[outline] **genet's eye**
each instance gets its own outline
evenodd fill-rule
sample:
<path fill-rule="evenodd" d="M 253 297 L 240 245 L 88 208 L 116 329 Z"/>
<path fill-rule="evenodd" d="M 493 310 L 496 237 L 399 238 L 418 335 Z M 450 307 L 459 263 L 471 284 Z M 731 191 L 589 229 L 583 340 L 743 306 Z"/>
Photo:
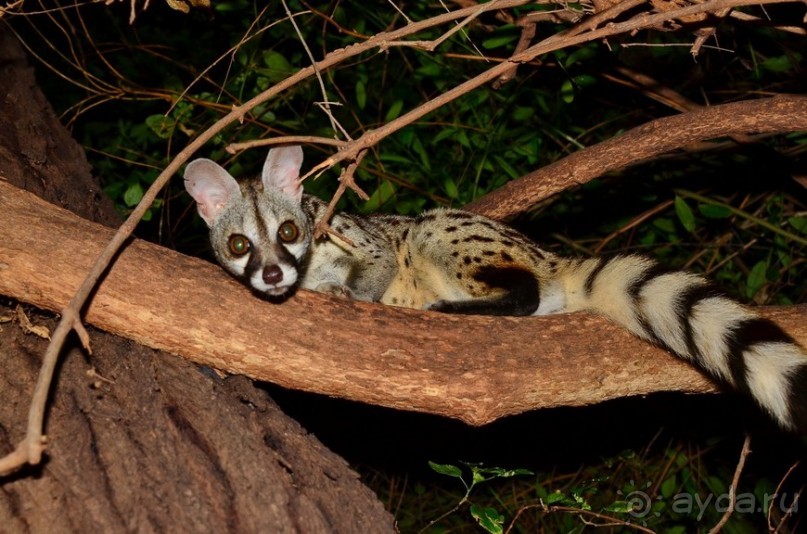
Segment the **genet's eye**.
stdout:
<path fill-rule="evenodd" d="M 278 235 L 281 241 L 288 243 L 296 240 L 299 236 L 299 232 L 297 226 L 291 221 L 287 221 L 280 225 L 278 231 Z"/>
<path fill-rule="evenodd" d="M 248 238 L 239 234 L 235 234 L 229 237 L 228 246 L 229 250 L 234 256 L 239 257 L 244 255 L 249 252 L 250 248 L 250 242 Z"/>

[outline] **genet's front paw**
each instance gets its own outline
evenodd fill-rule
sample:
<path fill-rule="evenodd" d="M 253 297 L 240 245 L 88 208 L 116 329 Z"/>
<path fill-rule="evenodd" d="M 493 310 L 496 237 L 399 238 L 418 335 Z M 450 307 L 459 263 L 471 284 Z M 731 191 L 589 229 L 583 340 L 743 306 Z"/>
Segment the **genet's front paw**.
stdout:
<path fill-rule="evenodd" d="M 320 284 L 316 287 L 316 291 L 351 300 L 353 299 L 353 294 L 349 287 L 335 282 L 325 282 Z"/>

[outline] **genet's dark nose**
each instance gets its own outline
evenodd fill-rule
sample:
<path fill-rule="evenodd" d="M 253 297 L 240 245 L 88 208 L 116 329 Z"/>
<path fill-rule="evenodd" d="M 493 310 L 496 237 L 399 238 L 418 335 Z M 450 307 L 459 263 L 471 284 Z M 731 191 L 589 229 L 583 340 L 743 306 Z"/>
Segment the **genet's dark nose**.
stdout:
<path fill-rule="evenodd" d="M 276 265 L 272 265 L 264 268 L 262 277 L 265 283 L 271 285 L 277 284 L 283 280 L 283 273 L 280 267 Z"/>

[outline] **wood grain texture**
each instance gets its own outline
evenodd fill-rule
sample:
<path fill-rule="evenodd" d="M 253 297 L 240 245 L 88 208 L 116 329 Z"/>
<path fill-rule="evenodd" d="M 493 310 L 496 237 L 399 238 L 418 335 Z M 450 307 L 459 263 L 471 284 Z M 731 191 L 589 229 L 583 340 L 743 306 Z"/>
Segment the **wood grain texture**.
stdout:
<path fill-rule="evenodd" d="M 303 291 L 282 305 L 261 301 L 214 265 L 136 240 L 123 251 L 101 285 L 85 314 L 88 323 L 154 348 L 162 349 L 230 373 L 243 374 L 290 388 L 321 393 L 389 407 L 443 415 L 479 425 L 504 416 L 542 407 L 584 405 L 615 398 L 661 391 L 711 392 L 717 387 L 701 373 L 659 349 L 637 339 L 599 317 L 583 313 L 548 317 L 510 318 L 447 315 L 340 300 L 321 294 Z M 0 181 L 0 293 L 53 311 L 63 308 L 112 232 Z M 807 340 L 807 305 L 762 310 L 804 344 Z"/>

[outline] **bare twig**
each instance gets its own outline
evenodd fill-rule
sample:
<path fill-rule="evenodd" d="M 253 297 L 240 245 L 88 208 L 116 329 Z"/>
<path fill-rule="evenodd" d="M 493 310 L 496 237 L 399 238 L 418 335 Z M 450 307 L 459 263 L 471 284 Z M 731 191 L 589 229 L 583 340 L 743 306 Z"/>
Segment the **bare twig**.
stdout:
<path fill-rule="evenodd" d="M 574 27 L 564 34 L 557 35 L 560 38 L 574 36 L 584 32 L 593 30 L 603 23 L 614 19 L 623 13 L 640 5 L 648 0 L 624 0 L 601 12 L 597 13 L 586 19 Z M 553 35 L 550 39 L 555 38 Z"/>
<path fill-rule="evenodd" d="M 525 22 L 522 26 L 522 31 L 518 42 L 515 48 L 514 53 L 518 54 L 527 49 L 536 35 L 536 22 Z M 515 77 L 517 73 L 518 65 L 513 65 L 510 69 L 501 75 L 499 77 L 493 84 L 493 89 L 498 89 Z"/>
<path fill-rule="evenodd" d="M 750 434 L 747 434 L 744 440 L 740 456 L 735 471 L 732 482 L 729 488 L 729 503 L 726 511 L 719 521 L 709 532 L 709 534 L 715 534 L 721 531 L 730 518 L 734 511 L 736 500 L 736 493 L 739 482 L 747 457 L 751 452 L 750 448 L 751 438 Z"/>
<path fill-rule="evenodd" d="M 587 525 L 596 527 L 615 526 L 620 526 L 629 528 L 649 534 L 655 534 L 655 531 L 640 525 L 619 519 L 611 516 L 588 510 L 566 506 L 554 505 L 550 505 L 540 502 L 539 504 L 527 505 L 519 509 L 505 532 L 510 533 L 522 513 L 530 509 L 539 508 L 543 513 L 561 512 L 581 516 L 581 520 Z M 585 519 L 587 517 L 603 520 L 608 523 L 593 523 Z"/>
<path fill-rule="evenodd" d="M 771 24 L 769 20 L 767 21 L 759 17 L 753 16 L 753 15 L 735 10 L 731 12 L 730 17 L 746 22 L 765 23 L 778 30 L 800 35 L 807 35 L 807 29 L 796 26 L 787 26 Z"/>
<path fill-rule="evenodd" d="M 317 222 L 314 234 L 314 238 L 318 238 L 327 233 L 334 235 L 350 246 L 355 246 L 353 242 L 345 236 L 330 227 L 329 221 L 335 210 L 336 205 L 344 193 L 349 188 L 352 190 L 364 200 L 369 200 L 369 196 L 355 183 L 354 174 L 365 155 L 366 151 L 359 153 L 355 161 L 352 161 L 343 171 L 339 179 L 340 183 L 327 208 L 321 219 Z"/>
<path fill-rule="evenodd" d="M 696 39 L 691 48 L 690 52 L 693 58 L 697 58 L 706 41 L 710 38 L 715 36 L 717 27 L 716 25 L 712 25 L 700 28 L 695 32 L 696 36 Z M 725 18 L 732 10 L 731 8 L 727 8 L 717 13 L 713 13 L 713 17 L 719 21 Z"/>
<path fill-rule="evenodd" d="M 330 108 L 331 104 L 326 88 L 316 61 L 301 32 L 287 4 L 286 0 L 281 0 L 284 9 L 311 63 L 321 91 L 323 99 L 321 104 L 322 108 L 330 120 L 331 126 L 334 132 L 334 138 L 338 140 L 338 134 L 341 130 L 349 140 L 350 138 L 346 131 L 339 125 Z"/>
<path fill-rule="evenodd" d="M 197 82 L 205 77 L 209 71 L 213 69 L 217 64 L 229 56 L 231 57 L 231 64 L 234 60 L 235 54 L 239 48 L 251 40 L 259 36 L 264 32 L 285 21 L 284 19 L 271 22 L 251 35 L 249 35 L 252 29 L 252 24 L 247 30 L 242 38 L 233 46 L 217 58 L 198 74 L 183 90 L 176 98 L 172 105 L 165 113 L 167 117 L 177 104 L 185 99 L 186 95 Z M 291 20 L 295 17 L 306 13 L 302 12 L 292 15 Z M 228 64 L 227 72 L 225 78 L 229 77 L 230 67 Z M 259 16 L 263 15 L 264 9 Z"/>
<path fill-rule="evenodd" d="M 804 489 L 803 485 L 798 491 L 794 493 L 793 499 L 791 503 L 788 507 L 779 523 L 773 531 L 773 534 L 777 534 L 785 525 L 789 517 L 794 513 L 798 511 L 798 505 L 800 497 Z"/>
<path fill-rule="evenodd" d="M 429 41 L 393 41 L 387 44 L 388 47 L 402 46 L 419 48 L 431 52 L 435 50 L 444 42 L 456 33 L 463 30 L 471 22 L 477 18 L 483 13 L 491 9 L 496 7 L 500 0 L 491 0 L 490 2 L 477 6 L 475 11 L 467 16 L 462 22 L 458 23 L 450 30 L 446 32 L 437 39 Z"/>
<path fill-rule="evenodd" d="M 261 139 L 238 143 L 231 143 L 224 148 L 230 154 L 235 154 L 241 151 L 259 147 L 269 146 L 281 144 L 297 144 L 302 143 L 327 145 L 341 147 L 345 145 L 347 141 L 317 136 L 282 136 L 265 139 Z"/>
<path fill-rule="evenodd" d="M 777 532 L 784 522 L 784 519 L 774 528 L 772 524 L 772 510 L 776 499 L 779 495 L 782 487 L 793 471 L 801 463 L 798 461 L 791 466 L 782 478 L 777 486 L 772 498 L 770 500 L 769 506 L 767 511 L 768 525 L 769 532 Z M 786 512 L 786 516 L 790 514 L 792 510 L 795 506 L 798 500 L 798 494 L 797 492 L 793 502 Z"/>
<path fill-rule="evenodd" d="M 649 218 L 666 209 L 673 204 L 673 200 L 667 200 L 651 208 L 634 218 L 626 224 L 621 226 L 600 241 L 593 251 L 593 255 L 598 255 L 607 244 L 620 235 L 638 226 Z"/>

